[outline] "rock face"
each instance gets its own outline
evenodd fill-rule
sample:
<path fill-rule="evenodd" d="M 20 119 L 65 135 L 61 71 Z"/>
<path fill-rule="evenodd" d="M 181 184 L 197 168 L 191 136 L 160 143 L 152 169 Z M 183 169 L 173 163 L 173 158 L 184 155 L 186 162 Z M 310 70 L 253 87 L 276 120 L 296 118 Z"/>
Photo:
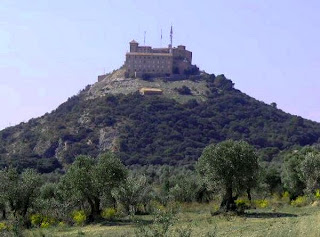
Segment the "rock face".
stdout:
<path fill-rule="evenodd" d="M 233 83 L 222 75 L 216 77 L 204 73 L 200 76 L 170 80 L 158 78 L 148 80 L 125 78 L 123 68 L 107 75 L 101 80 L 93 85 L 86 88 L 79 94 L 70 98 L 55 110 L 40 117 L 0 131 L 0 166 L 14 165 L 21 169 L 26 168 L 34 168 L 42 172 L 50 172 L 58 168 L 63 168 L 72 163 L 77 155 L 83 154 L 95 157 L 100 153 L 110 150 L 118 153 L 125 164 L 169 164 L 173 165 L 192 164 L 200 155 L 204 147 L 210 143 L 215 143 L 227 139 L 243 139 L 256 146 L 261 153 L 262 159 L 269 161 L 282 150 L 287 149 L 295 145 L 310 145 L 316 143 L 320 136 L 320 124 L 290 115 L 274 107 L 267 105 L 248 96 L 233 88 Z M 138 91 L 142 88 L 159 88 L 164 92 L 160 95 L 141 95 Z"/>
<path fill-rule="evenodd" d="M 109 127 L 105 128 L 101 128 L 99 132 L 99 150 L 103 152 L 106 151 L 110 150 L 115 152 L 120 150 L 117 143 L 117 139 L 119 138 L 119 132 L 117 127 L 113 128 L 114 127 Z"/>

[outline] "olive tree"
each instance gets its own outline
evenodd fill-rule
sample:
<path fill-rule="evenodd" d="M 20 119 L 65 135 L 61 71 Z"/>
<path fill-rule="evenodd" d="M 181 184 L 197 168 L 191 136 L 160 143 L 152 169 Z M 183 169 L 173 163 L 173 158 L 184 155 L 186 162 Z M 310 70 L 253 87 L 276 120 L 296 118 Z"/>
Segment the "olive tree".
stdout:
<path fill-rule="evenodd" d="M 149 184 L 148 184 L 146 176 L 142 175 L 134 175 L 130 174 L 126 179 L 124 183 L 117 188 L 114 189 L 112 193 L 116 200 L 123 205 L 127 212 L 131 214 L 135 214 L 138 210 L 138 205 L 142 205 L 144 207 L 144 211 L 146 211 L 146 207 L 150 201 L 152 197 L 152 190 Z"/>
<path fill-rule="evenodd" d="M 199 173 L 204 179 L 206 183 L 214 189 L 223 192 L 223 198 L 220 207 L 220 211 L 229 211 L 237 209 L 234 202 L 241 193 L 246 191 L 250 194 L 250 189 L 256 185 L 256 183 L 259 167 L 258 162 L 258 158 L 253 147 L 243 141 L 238 141 L 228 140 L 217 144 L 212 144 L 206 147 L 203 152 L 197 163 L 197 169 Z"/>
<path fill-rule="evenodd" d="M 184 170 L 184 173 L 180 173 L 176 175 L 172 176 L 170 180 L 173 186 L 169 189 L 169 195 L 173 197 L 175 201 L 184 202 L 191 202 L 196 201 L 196 200 L 199 195 L 199 194 L 201 187 L 201 179 L 199 179 L 199 175 L 195 172 L 190 170 Z"/>
<path fill-rule="evenodd" d="M 75 161 L 70 167 L 61 181 L 61 187 L 65 192 L 67 198 L 72 198 L 79 201 L 88 203 L 90 207 L 90 213 L 89 220 L 93 221 L 101 216 L 101 200 L 103 196 L 111 196 L 111 190 L 121 184 L 125 179 L 127 175 L 127 170 L 118 157 L 117 157 L 112 153 L 111 152 L 100 155 L 97 163 L 94 159 L 88 156 L 82 155 L 78 156 Z"/>
<path fill-rule="evenodd" d="M 38 194 L 39 189 L 42 183 L 41 176 L 35 171 L 31 169 L 27 169 L 23 172 L 20 175 L 17 170 L 13 168 L 10 168 L 0 171 L 0 190 L 1 198 L 3 202 L 7 203 L 15 218 L 20 220 L 20 218 L 24 221 L 24 225 L 28 223 L 26 217 L 29 209 L 33 206 L 35 201 Z"/>
<path fill-rule="evenodd" d="M 301 166 L 301 171 L 302 179 L 304 180 L 307 194 L 308 193 L 314 193 L 316 189 L 320 189 L 320 153 L 313 152 L 309 152 L 311 153 L 306 154 L 305 159 L 302 161 Z"/>
<path fill-rule="evenodd" d="M 74 208 L 73 201 L 71 198 L 64 198 L 64 194 L 60 188 L 59 184 L 58 183 L 46 182 L 40 189 L 38 197 L 36 201 L 34 210 L 35 210 L 40 214 L 47 217 L 51 217 L 55 219 L 63 220 L 68 221 L 70 217 L 70 213 L 73 209 Z"/>
<path fill-rule="evenodd" d="M 307 154 L 312 153 L 315 155 L 320 153 L 317 149 L 307 146 L 302 148 L 286 152 L 283 156 L 283 161 L 281 178 L 285 189 L 291 194 L 291 198 L 294 198 L 298 196 L 303 194 L 306 187 L 305 177 L 301 168 L 303 163 L 306 158 Z M 310 160 L 311 162 L 311 157 Z"/>

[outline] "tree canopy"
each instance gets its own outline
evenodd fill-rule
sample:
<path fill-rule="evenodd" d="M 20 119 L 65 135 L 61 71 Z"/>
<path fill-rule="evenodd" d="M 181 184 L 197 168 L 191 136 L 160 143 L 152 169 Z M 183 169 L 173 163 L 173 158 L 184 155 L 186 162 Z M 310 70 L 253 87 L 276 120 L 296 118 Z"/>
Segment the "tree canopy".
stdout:
<path fill-rule="evenodd" d="M 206 147 L 198 161 L 197 166 L 198 171 L 204 178 L 209 186 L 215 189 L 222 190 L 224 194 L 220 209 L 228 211 L 235 209 L 234 201 L 242 192 L 246 191 L 255 186 L 259 168 L 258 162 L 258 158 L 253 147 L 243 141 L 236 141 L 228 140 L 217 144 L 213 144 Z"/>
<path fill-rule="evenodd" d="M 66 198 L 73 198 L 82 202 L 87 202 L 90 207 L 90 219 L 93 220 L 100 217 L 101 213 L 101 201 L 103 196 L 111 197 L 111 192 L 113 188 L 120 185 L 125 179 L 127 175 L 127 170 L 121 162 L 119 158 L 112 153 L 108 152 L 99 156 L 97 163 L 93 158 L 84 155 L 78 156 L 74 162 L 67 171 L 61 182 L 62 187 L 65 192 Z"/>
<path fill-rule="evenodd" d="M 320 170 L 319 164 L 319 159 L 320 151 L 314 147 L 307 146 L 300 149 L 294 149 L 283 154 L 284 159 L 282 167 L 282 181 L 285 189 L 291 193 L 292 199 L 296 197 L 303 194 L 306 188 L 310 191 L 314 191 L 318 184 L 319 179 L 318 170 Z"/>
<path fill-rule="evenodd" d="M 13 214 L 16 219 L 21 219 L 25 225 L 28 225 L 29 220 L 26 218 L 29 210 L 34 203 L 34 201 L 37 197 L 42 181 L 41 177 L 35 170 L 27 169 L 20 174 L 19 174 L 17 170 L 13 168 L 9 168 L 0 171 L 0 200 L 8 203 L 9 207 Z"/>

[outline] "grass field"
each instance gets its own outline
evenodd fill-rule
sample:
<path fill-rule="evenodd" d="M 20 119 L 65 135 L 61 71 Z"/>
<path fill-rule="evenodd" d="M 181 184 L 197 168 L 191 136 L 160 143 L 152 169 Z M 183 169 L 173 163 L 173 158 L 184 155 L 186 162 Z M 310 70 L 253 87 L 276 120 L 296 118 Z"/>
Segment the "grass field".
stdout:
<path fill-rule="evenodd" d="M 229 215 L 219 216 L 211 216 L 210 211 L 211 205 L 199 204 L 189 204 L 181 207 L 179 212 L 176 217 L 174 225 L 170 227 L 170 234 L 167 236 L 179 236 L 176 230 L 191 230 L 191 236 L 241 236 L 260 237 L 271 236 L 289 237 L 301 236 L 305 237 L 320 236 L 320 208 L 311 206 L 303 207 L 297 207 L 285 206 L 276 210 L 267 209 L 259 209 L 249 210 L 242 216 Z M 135 222 L 128 219 L 122 219 L 113 223 L 107 222 L 91 225 L 87 225 L 83 227 L 54 227 L 47 229 L 34 229 L 25 231 L 24 236 L 104 236 L 136 236 L 135 232 L 137 225 Z M 146 222 L 153 218 L 150 216 L 138 216 L 136 220 Z"/>

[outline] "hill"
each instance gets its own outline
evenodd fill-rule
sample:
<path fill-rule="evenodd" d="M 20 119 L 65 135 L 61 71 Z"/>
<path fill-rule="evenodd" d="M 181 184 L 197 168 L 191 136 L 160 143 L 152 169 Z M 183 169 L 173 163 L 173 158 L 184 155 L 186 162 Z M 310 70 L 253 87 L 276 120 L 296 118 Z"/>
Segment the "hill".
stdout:
<path fill-rule="evenodd" d="M 10 164 L 22 168 L 30 167 L 35 168 L 42 172 L 50 172 L 58 168 L 62 168 L 71 163 L 77 154 L 88 154 L 94 156 L 106 150 L 112 150 L 118 153 L 125 164 L 158 164 L 183 165 L 192 164 L 200 155 L 204 147 L 210 143 L 215 143 L 227 139 L 243 139 L 254 145 L 260 152 L 262 160 L 270 161 L 281 151 L 298 145 L 302 146 L 317 143 L 320 135 L 320 124 L 284 112 L 271 105 L 266 104 L 251 97 L 234 88 L 234 83 L 223 75 L 216 76 L 203 73 L 199 76 L 193 76 L 181 80 L 173 81 L 162 79 L 144 80 L 140 79 L 124 78 L 122 68 L 108 75 L 104 79 L 85 89 L 69 99 L 55 110 L 40 117 L 0 131 L 0 163 L 2 167 Z M 137 92 L 140 87 L 162 88 L 163 95 L 143 96 Z"/>

